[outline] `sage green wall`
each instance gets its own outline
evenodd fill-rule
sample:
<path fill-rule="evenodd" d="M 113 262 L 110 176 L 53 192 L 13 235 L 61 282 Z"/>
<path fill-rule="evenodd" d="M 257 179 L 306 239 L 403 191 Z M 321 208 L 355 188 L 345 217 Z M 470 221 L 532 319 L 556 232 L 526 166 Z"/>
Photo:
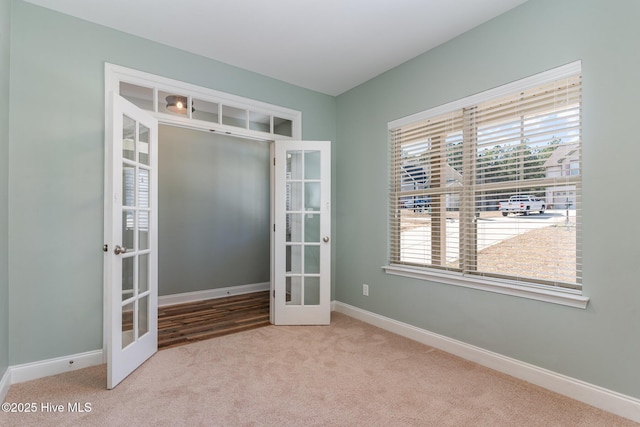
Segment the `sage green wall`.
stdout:
<path fill-rule="evenodd" d="M 633 142 L 634 105 L 640 94 L 637 82 L 640 3 L 634 0 L 534 0 L 336 98 L 323 95 L 14 0 L 11 4 L 11 99 L 8 194 L 9 239 L 12 266 L 9 272 L 9 364 L 19 364 L 98 349 L 102 346 L 103 133 L 104 129 L 103 65 L 105 61 L 303 111 L 303 138 L 337 140 L 334 144 L 334 299 L 635 397 L 640 397 L 640 329 L 640 299 L 637 227 L 625 225 L 640 208 L 640 199 L 629 196 L 640 179 L 640 144 Z M 451 286 L 385 275 L 379 267 L 387 261 L 387 135 L 386 122 L 576 60 L 583 59 L 584 107 L 584 235 L 583 239 L 584 291 L 592 300 L 585 310 Z M 0 202 L 6 200 L 6 160 L 0 161 Z M 7 262 L 6 243 L 0 240 L 0 265 Z M 6 229 L 6 213 L 0 209 L 0 234 Z M 610 207 L 625 199 L 626 212 L 615 211 Z M 370 297 L 361 296 L 361 283 L 370 284 Z M 0 346 L 2 342 L 3 307 L 0 302 Z M 0 105 L 0 120 L 6 120 L 7 105 Z M 7 293 L 0 274 L 0 297 Z M 2 2 L 3 25 L 9 6 Z M 6 59 L 6 46 L 2 40 L 2 56 Z"/>
<path fill-rule="evenodd" d="M 11 0 L 0 0 L 0 137 L 0 380 L 8 368 L 9 314 L 8 291 L 8 177 L 9 117 L 10 67 L 9 63 L 10 55 L 10 22 Z"/>
<path fill-rule="evenodd" d="M 640 397 L 640 296 L 639 229 L 635 224 L 640 204 L 636 183 L 640 182 L 640 145 L 636 137 L 637 101 L 640 97 L 638 44 L 640 40 L 640 3 L 636 0 L 534 0 L 527 3 L 344 94 L 337 97 L 338 142 L 336 149 L 337 208 L 335 245 L 336 255 L 336 300 L 529 363 L 635 397 Z M 591 301 L 585 310 L 454 286 L 387 275 L 380 269 L 387 261 L 388 121 L 452 101 L 580 59 L 583 63 L 583 265 L 584 293 Z M 370 284 L 370 297 L 362 296 L 362 283 Z M 623 201 L 625 210 L 615 209 Z"/>
<path fill-rule="evenodd" d="M 297 87 L 195 55 L 66 16 L 19 0 L 12 2 L 11 81 L 11 126 L 9 193 L 9 244 L 11 248 L 11 268 L 9 272 L 10 309 L 9 356 L 10 365 L 33 362 L 102 348 L 103 267 L 104 85 L 104 61 L 302 111 L 304 139 L 335 140 L 335 98 Z"/>
<path fill-rule="evenodd" d="M 270 192 L 269 147 L 268 143 L 170 126 L 160 126 L 159 139 L 159 296 L 270 281 Z"/>

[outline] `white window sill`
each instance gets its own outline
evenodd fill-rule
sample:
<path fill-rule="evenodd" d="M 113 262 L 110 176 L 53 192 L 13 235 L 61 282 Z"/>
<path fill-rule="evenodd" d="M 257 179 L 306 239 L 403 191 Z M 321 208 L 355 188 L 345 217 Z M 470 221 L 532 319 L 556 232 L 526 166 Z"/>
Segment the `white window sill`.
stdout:
<path fill-rule="evenodd" d="M 589 299 L 581 294 L 578 290 L 565 289 L 559 291 L 546 286 L 531 284 L 522 285 L 515 281 L 496 279 L 489 279 L 480 277 L 464 275 L 460 273 L 407 267 L 403 265 L 387 265 L 382 267 L 385 273 L 406 277 L 437 282 L 514 296 L 563 305 L 576 308 L 586 309 Z"/>

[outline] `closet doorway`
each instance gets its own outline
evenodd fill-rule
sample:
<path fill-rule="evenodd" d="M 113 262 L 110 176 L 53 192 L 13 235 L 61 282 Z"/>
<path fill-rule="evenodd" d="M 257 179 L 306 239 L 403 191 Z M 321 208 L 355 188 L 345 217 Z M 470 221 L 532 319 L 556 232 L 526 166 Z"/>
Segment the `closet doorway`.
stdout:
<path fill-rule="evenodd" d="M 160 124 L 158 131 L 158 253 L 159 349 L 269 324 L 270 240 L 270 190 L 269 143 L 211 132 Z"/>
<path fill-rule="evenodd" d="M 105 153 L 104 324 L 104 344 L 107 367 L 107 388 L 114 387 L 157 351 L 158 277 L 158 198 L 158 141 L 159 125 L 219 133 L 252 140 L 268 141 L 269 147 L 269 208 L 270 274 L 270 323 L 296 325 L 329 324 L 330 318 L 331 153 L 329 141 L 299 141 L 301 133 L 301 113 L 292 110 L 105 63 Z M 230 246 L 236 243 L 237 236 L 224 242 Z M 184 222 L 184 213 L 176 217 Z M 245 197 L 241 192 L 233 197 Z M 200 250 L 192 256 L 202 256 Z M 178 205 L 185 211 L 188 206 Z"/>

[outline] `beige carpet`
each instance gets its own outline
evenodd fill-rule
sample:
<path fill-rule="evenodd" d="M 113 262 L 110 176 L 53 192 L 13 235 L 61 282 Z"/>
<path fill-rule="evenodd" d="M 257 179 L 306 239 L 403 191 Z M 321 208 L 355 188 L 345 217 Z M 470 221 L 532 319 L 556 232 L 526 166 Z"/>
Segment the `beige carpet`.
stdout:
<path fill-rule="evenodd" d="M 0 426 L 13 426 L 332 426 L 629 426 L 637 424 L 404 338 L 386 332 L 335 312 L 330 326 L 298 327 L 278 327 L 270 326 L 161 351 L 112 391 L 105 390 L 106 370 L 103 365 L 12 386 L 5 401 L 63 404 L 66 413 L 0 414 Z M 68 402 L 90 403 L 91 413 L 67 413 Z"/>

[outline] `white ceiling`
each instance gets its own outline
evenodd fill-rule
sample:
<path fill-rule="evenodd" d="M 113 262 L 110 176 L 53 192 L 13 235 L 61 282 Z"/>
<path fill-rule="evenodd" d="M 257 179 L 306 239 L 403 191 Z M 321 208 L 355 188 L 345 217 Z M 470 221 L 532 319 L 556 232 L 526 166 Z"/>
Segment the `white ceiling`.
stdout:
<path fill-rule="evenodd" d="M 31 3 L 249 70 L 309 89 L 332 95 L 340 94 L 521 4 L 527 0 L 25 0 Z"/>

